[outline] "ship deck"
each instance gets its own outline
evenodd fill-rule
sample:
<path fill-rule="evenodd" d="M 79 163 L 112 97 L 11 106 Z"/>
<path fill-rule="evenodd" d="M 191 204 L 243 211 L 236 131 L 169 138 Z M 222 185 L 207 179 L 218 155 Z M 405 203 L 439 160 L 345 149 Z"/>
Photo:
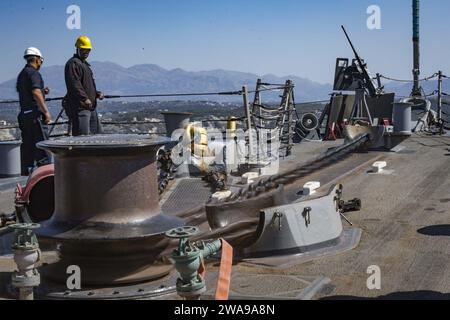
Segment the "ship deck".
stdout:
<path fill-rule="evenodd" d="M 325 256 L 301 263 L 292 258 L 287 268 L 276 268 L 258 267 L 240 263 L 233 266 L 232 292 L 236 293 L 234 298 L 290 298 L 319 299 L 356 299 L 373 298 L 396 299 L 450 299 L 450 136 L 432 136 L 421 134 L 413 136 L 401 144 L 398 152 L 380 152 L 354 153 L 339 162 L 303 178 L 298 183 L 300 187 L 305 181 L 320 180 L 324 189 L 330 183 L 343 183 L 345 199 L 360 198 L 362 202 L 362 210 L 346 214 L 354 227 L 362 229 L 361 241 L 356 248 L 338 254 Z M 285 165 L 304 161 L 322 151 L 343 141 L 323 144 L 311 143 L 294 147 L 294 156 Z M 10 256 L 2 256 L 0 260 L 0 298 L 8 298 L 4 289 L 14 267 Z M 369 290 L 367 286 L 368 268 L 375 265 L 381 270 L 381 289 Z M 13 190 L 3 190 L 0 194 L 0 212 L 10 212 L 13 208 Z M 368 173 L 371 163 L 376 160 L 387 161 L 386 173 L 377 175 Z M 279 288 L 281 283 L 293 284 L 295 279 L 302 283 L 303 288 Z M 207 267 L 210 273 L 217 271 L 216 263 Z M 170 195 L 163 206 L 170 208 Z M 347 222 L 342 221 L 346 228 L 350 228 Z"/>
<path fill-rule="evenodd" d="M 317 293 L 314 299 L 354 299 L 373 298 L 396 299 L 450 299 L 450 144 L 450 137 L 414 136 L 401 145 L 404 149 L 396 153 L 391 152 L 382 154 L 382 160 L 387 162 L 390 174 L 375 175 L 367 173 L 369 168 L 363 167 L 339 180 L 344 186 L 345 198 L 359 197 L 362 201 L 362 210 L 347 214 L 348 219 L 356 226 L 363 230 L 360 244 L 354 249 L 338 255 L 324 257 L 283 270 L 283 274 L 311 276 L 322 276 L 332 279 L 330 283 Z M 381 290 L 371 290 L 367 289 L 368 266 L 379 266 L 381 273 Z M 266 269 L 259 269 L 258 273 L 268 273 L 275 272 Z"/>

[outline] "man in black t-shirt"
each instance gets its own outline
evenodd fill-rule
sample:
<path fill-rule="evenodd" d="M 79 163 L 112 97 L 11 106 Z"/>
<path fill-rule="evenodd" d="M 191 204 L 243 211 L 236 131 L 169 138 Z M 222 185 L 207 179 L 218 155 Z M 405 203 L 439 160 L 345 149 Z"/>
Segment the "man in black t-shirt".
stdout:
<path fill-rule="evenodd" d="M 22 138 L 21 153 L 21 172 L 23 176 L 28 176 L 30 172 L 35 166 L 47 164 L 51 161 L 51 157 L 44 151 L 37 148 L 36 144 L 41 141 L 48 139 L 48 135 L 46 125 L 53 121 L 45 101 L 45 95 L 49 93 L 49 89 L 44 86 L 44 82 L 39 71 L 44 60 L 40 51 L 35 48 L 29 48 L 25 51 L 24 58 L 27 62 L 27 64 L 18 76 L 16 88 L 19 95 L 20 105 L 21 110 L 18 117 L 19 126 L 21 131 Z"/>

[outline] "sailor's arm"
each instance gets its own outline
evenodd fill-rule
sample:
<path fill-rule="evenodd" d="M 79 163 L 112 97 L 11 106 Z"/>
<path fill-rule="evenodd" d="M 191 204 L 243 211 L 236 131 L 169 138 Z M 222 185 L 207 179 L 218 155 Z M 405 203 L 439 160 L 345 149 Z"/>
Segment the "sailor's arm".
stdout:
<path fill-rule="evenodd" d="M 33 96 L 39 108 L 44 115 L 46 124 L 50 123 L 52 121 L 52 117 L 49 111 L 43 95 L 41 89 L 36 88 L 32 90 L 32 92 Z"/>

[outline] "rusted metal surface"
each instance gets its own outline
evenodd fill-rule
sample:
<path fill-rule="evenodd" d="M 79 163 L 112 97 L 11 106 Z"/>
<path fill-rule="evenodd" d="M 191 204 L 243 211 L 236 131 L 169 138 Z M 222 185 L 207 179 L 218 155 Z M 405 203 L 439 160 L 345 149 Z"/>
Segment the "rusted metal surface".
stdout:
<path fill-rule="evenodd" d="M 170 241 L 162 235 L 165 231 L 183 225 L 183 221 L 178 218 L 162 215 L 160 210 L 157 180 L 156 153 L 159 148 L 170 140 L 134 135 L 113 135 L 105 136 L 80 137 L 41 142 L 38 146 L 52 152 L 55 156 L 55 212 L 51 219 L 37 232 L 42 243 L 48 246 L 58 246 L 60 261 L 43 269 L 43 276 L 56 281 L 65 281 L 67 277 L 66 268 L 72 264 L 82 268 L 82 284 L 97 285 L 131 283 L 159 278 L 168 274 L 172 268 L 170 263 L 160 258 L 161 253 L 170 245 Z"/>

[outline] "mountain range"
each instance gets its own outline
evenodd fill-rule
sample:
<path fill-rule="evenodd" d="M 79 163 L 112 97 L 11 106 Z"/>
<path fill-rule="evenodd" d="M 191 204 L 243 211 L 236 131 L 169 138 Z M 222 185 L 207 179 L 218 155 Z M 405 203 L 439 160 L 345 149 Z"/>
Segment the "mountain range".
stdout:
<path fill-rule="evenodd" d="M 268 74 L 261 77 L 255 74 L 217 69 L 219 70 L 193 72 L 184 70 L 179 68 L 171 70 L 165 69 L 153 64 L 147 64 L 137 65 L 127 68 L 111 62 L 91 62 L 98 89 L 109 95 L 126 95 L 172 93 L 193 93 L 233 91 L 241 90 L 244 85 L 248 86 L 249 90 L 253 90 L 259 77 L 265 82 L 281 84 L 288 79 L 293 80 L 296 85 L 296 95 L 304 101 L 309 100 L 326 99 L 332 85 L 317 83 L 307 79 L 295 76 L 280 77 Z M 66 93 L 64 78 L 64 66 L 49 66 L 41 70 L 45 83 L 51 90 L 49 97 L 62 96 Z M 15 90 L 15 78 L 0 84 L 0 99 L 17 99 L 17 94 Z M 241 97 L 209 96 L 207 100 L 241 100 Z M 205 100 L 205 96 L 196 98 L 189 97 L 190 100 L 201 99 Z M 271 95 L 270 98 L 278 97 L 279 93 Z"/>
<path fill-rule="evenodd" d="M 193 72 L 184 70 L 179 68 L 171 70 L 164 69 L 154 64 L 147 64 L 137 65 L 127 68 L 111 62 L 91 62 L 98 89 L 109 95 L 126 95 L 172 93 L 186 93 L 236 91 L 241 89 L 243 85 L 247 85 L 253 91 L 257 79 L 261 78 L 264 82 L 282 84 L 288 79 L 293 80 L 295 84 L 295 94 L 298 102 L 321 100 L 327 99 L 332 91 L 332 84 L 321 84 L 299 76 L 291 75 L 281 77 L 270 74 L 261 76 L 256 74 L 218 69 L 217 70 Z M 51 90 L 49 97 L 64 96 L 66 92 L 64 78 L 64 66 L 49 66 L 41 70 L 45 83 Z M 0 84 L 0 99 L 17 99 L 17 94 L 15 90 L 15 78 Z M 405 96 L 410 94 L 412 84 L 396 83 L 391 83 L 386 84 L 386 89 Z M 200 96 L 184 98 L 191 100 L 208 100 L 225 101 L 242 100 L 240 96 Z M 426 92 L 433 92 L 437 87 L 436 81 L 428 81 L 423 85 Z M 280 92 L 263 94 L 263 100 L 278 101 Z M 443 89 L 449 91 L 449 85 L 448 80 Z M 333 76 L 329 75 L 331 81 Z"/>

